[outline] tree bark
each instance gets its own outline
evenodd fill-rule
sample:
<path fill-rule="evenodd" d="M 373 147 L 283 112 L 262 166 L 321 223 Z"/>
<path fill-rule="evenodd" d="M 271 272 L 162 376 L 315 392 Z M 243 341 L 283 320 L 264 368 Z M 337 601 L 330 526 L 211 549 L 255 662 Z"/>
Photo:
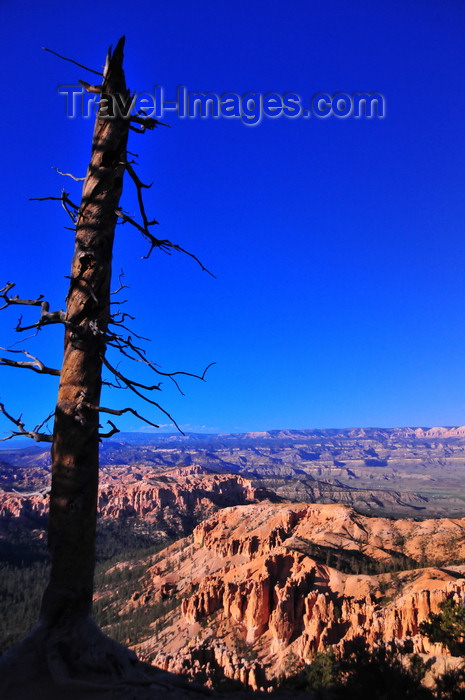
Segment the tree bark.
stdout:
<path fill-rule="evenodd" d="M 50 625 L 88 615 L 91 610 L 94 572 L 99 460 L 99 412 L 91 407 L 100 405 L 102 362 L 106 346 L 106 336 L 110 310 L 110 287 L 113 240 L 125 168 L 129 119 L 117 114 L 110 118 L 103 118 L 102 105 L 95 121 L 91 159 L 84 185 L 77 223 L 70 285 L 66 303 L 64 353 L 55 416 L 52 450 L 52 477 L 48 539 L 51 562 L 50 580 L 43 597 L 40 616 L 41 622 Z M 126 101 L 129 95 L 122 66 L 124 36 L 107 58 L 102 88 L 102 94 L 119 95 Z"/>
<path fill-rule="evenodd" d="M 149 700 L 168 696 L 188 700 L 209 695 L 208 689 L 193 686 L 186 680 L 139 662 L 135 653 L 104 635 L 91 616 L 94 574 L 99 462 L 99 413 L 102 365 L 110 316 L 110 288 L 113 241 L 127 158 L 126 149 L 130 120 L 129 115 L 117 113 L 106 119 L 102 106 L 106 96 L 119 95 L 119 105 L 128 105 L 129 96 L 122 67 L 124 36 L 108 55 L 103 78 L 101 107 L 95 123 L 91 159 L 84 185 L 76 227 L 75 248 L 66 305 L 65 324 L 64 354 L 55 414 L 52 450 L 52 472 L 48 540 L 51 562 L 50 579 L 42 600 L 39 623 L 27 637 L 0 658 L 0 696 L 6 700 L 24 700 L 40 696 L 53 700 L 69 697 L 107 697 L 130 700 L 136 697 Z M 13 419 L 18 428 L 23 424 Z"/>

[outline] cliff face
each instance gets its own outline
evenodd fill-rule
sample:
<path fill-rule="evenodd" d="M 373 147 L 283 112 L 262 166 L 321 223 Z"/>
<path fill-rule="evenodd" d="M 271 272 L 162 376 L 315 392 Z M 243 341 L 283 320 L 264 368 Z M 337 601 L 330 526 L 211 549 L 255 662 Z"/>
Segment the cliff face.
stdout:
<path fill-rule="evenodd" d="M 394 581 L 388 574 L 382 577 L 370 576 L 344 575 L 297 552 L 279 546 L 271 552 L 256 558 L 253 567 L 245 565 L 233 570 L 223 570 L 220 575 L 208 576 L 200 582 L 197 592 L 182 601 L 182 614 L 186 622 L 192 623 L 206 619 L 219 610 L 223 617 L 239 625 L 248 644 L 252 644 L 263 635 L 267 635 L 271 650 L 279 655 L 291 642 L 301 658 L 308 659 L 312 653 L 323 650 L 329 645 L 343 645 L 361 635 L 372 645 L 392 639 L 409 643 L 413 652 L 426 653 L 443 651 L 418 634 L 419 624 L 439 609 L 437 604 L 449 596 L 461 601 L 465 593 L 465 581 L 439 569 L 429 568 L 411 573 L 401 572 Z M 385 582 L 390 586 L 390 600 L 384 600 L 376 586 Z"/>
<path fill-rule="evenodd" d="M 380 571 L 429 556 L 447 559 L 453 541 L 456 557 L 465 555 L 465 521 L 454 520 L 414 522 L 362 517 L 344 506 L 264 503 L 224 509 L 196 527 L 191 541 L 166 551 L 166 556 L 148 571 L 146 582 L 152 600 L 156 600 L 168 580 L 171 592 L 182 599 L 180 606 L 164 622 L 164 627 L 137 647 L 138 652 L 164 668 L 203 679 L 224 676 L 242 680 L 253 687 L 265 687 L 270 677 L 286 670 L 291 656 L 309 662 L 313 653 L 334 645 L 342 650 L 361 635 L 372 645 L 393 640 L 413 652 L 442 654 L 447 652 L 439 645 L 432 645 L 419 632 L 419 624 L 448 596 L 462 601 L 465 596 L 465 566 L 429 567 L 378 573 L 351 573 L 348 569 L 364 567 Z M 343 571 L 325 563 L 331 556 Z"/>
<path fill-rule="evenodd" d="M 167 469 L 175 471 L 177 465 L 201 465 L 212 472 L 232 474 L 255 480 L 284 500 L 312 503 L 341 503 L 371 515 L 388 515 L 392 517 L 465 517 L 463 472 L 465 468 L 465 427 L 437 428 L 400 428 L 396 429 L 362 428 L 331 430 L 274 431 L 241 435 L 180 436 L 160 435 L 126 435 L 127 441 L 111 440 L 102 442 L 100 458 L 102 479 L 109 482 L 129 484 L 131 480 L 163 479 Z M 0 486 L 6 491 L 31 491 L 43 489 L 50 477 L 50 454 L 41 447 L 2 452 L 0 463 Z"/>
<path fill-rule="evenodd" d="M 119 484 L 103 483 L 99 497 L 98 506 L 100 515 L 108 517 L 123 517 L 127 515 L 137 515 L 145 519 L 156 516 L 157 511 L 172 507 L 179 514 L 195 513 L 199 509 L 209 514 L 218 508 L 241 503 L 254 502 L 257 498 L 257 491 L 248 480 L 236 475 L 221 475 L 209 473 L 200 467 L 189 467 L 184 469 L 173 470 L 163 475 L 163 481 L 159 477 L 148 481 L 131 483 L 122 488 Z"/>
<path fill-rule="evenodd" d="M 28 496 L 24 496 L 14 492 L 4 491 L 0 488 L 0 521 L 9 521 L 14 519 L 33 522 L 39 525 L 48 513 L 48 498 L 39 494 Z"/>
<path fill-rule="evenodd" d="M 368 561 L 389 562 L 393 556 L 410 557 L 417 561 L 422 557 L 430 561 L 437 559 L 442 562 L 448 555 L 465 558 L 465 519 L 445 519 L 417 521 L 411 520 L 396 520 L 364 516 L 343 505 L 323 504 L 281 504 L 275 505 L 267 503 L 254 508 L 242 509 L 224 509 L 196 527 L 194 534 L 194 542 L 224 557 L 245 553 L 252 558 L 271 551 L 274 547 L 284 544 L 290 548 L 308 553 L 314 547 L 341 551 Z"/>
<path fill-rule="evenodd" d="M 147 465 L 103 467 L 98 506 L 101 518 L 134 519 L 146 523 L 151 532 L 160 531 L 184 534 L 202 519 L 191 535 L 149 559 L 129 601 L 120 601 L 117 589 L 114 597 L 121 619 L 135 618 L 144 620 L 136 649 L 141 656 L 168 670 L 187 674 L 203 682 L 224 677 L 242 681 L 253 688 L 266 687 L 274 676 L 289 669 L 291 659 L 310 661 L 311 655 L 332 645 L 344 649 L 361 635 L 372 645 L 393 640 L 417 652 L 442 654 L 446 651 L 419 635 L 419 625 L 447 597 L 465 599 L 465 567 L 456 563 L 465 560 L 465 518 L 421 521 L 366 517 L 341 504 L 271 503 L 272 493 L 254 487 L 248 479 L 235 474 L 216 474 L 196 465 L 161 472 Z M 39 493 L 28 495 L 0 489 L 0 527 L 44 527 L 47 511 L 47 498 Z M 104 610 L 108 609 L 109 588 L 96 594 Z"/>
<path fill-rule="evenodd" d="M 99 490 L 98 505 L 99 516 L 105 518 L 121 518 L 136 517 L 148 522 L 163 523 L 182 535 L 201 517 L 205 517 L 226 506 L 254 502 L 266 496 L 264 490 L 254 488 L 249 480 L 237 475 L 212 473 L 197 465 L 167 471 L 161 476 L 144 467 L 123 469 L 113 469 L 103 473 Z M 48 499 L 46 494 L 40 493 L 25 494 L 0 489 L 0 524 L 18 527 L 43 527 L 48 513 Z"/>

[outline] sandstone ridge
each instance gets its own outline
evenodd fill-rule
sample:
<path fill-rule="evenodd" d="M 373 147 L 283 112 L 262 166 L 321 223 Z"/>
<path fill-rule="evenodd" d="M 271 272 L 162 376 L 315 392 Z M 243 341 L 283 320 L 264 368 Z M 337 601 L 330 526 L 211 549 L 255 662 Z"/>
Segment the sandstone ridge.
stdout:
<path fill-rule="evenodd" d="M 256 502 L 270 495 L 266 490 L 254 487 L 249 479 L 233 474 L 215 474 L 197 464 L 165 471 L 162 475 L 145 467 L 113 468 L 103 473 L 99 490 L 98 511 L 100 517 L 114 519 L 139 518 L 146 526 L 157 525 L 161 528 L 169 529 L 172 534 L 186 534 L 201 519 L 226 506 Z M 0 489 L 0 526 L 17 528 L 24 527 L 35 528 L 44 526 L 48 510 L 47 492 L 24 493 Z"/>
<path fill-rule="evenodd" d="M 277 504 L 263 503 L 222 509 L 196 527 L 192 537 L 174 545 L 149 566 L 142 584 L 143 593 L 129 603 L 129 609 L 151 604 L 158 599 L 179 598 L 180 602 L 156 631 L 148 629 L 145 640 L 135 647 L 139 654 L 167 670 L 184 673 L 203 682 L 220 677 L 237 679 L 253 688 L 265 688 L 288 667 L 290 658 L 309 662 L 314 653 L 332 645 L 342 650 L 362 635 L 371 646 L 392 640 L 413 652 L 444 655 L 447 651 L 440 645 L 432 645 L 419 632 L 419 624 L 446 598 L 464 599 L 465 593 L 465 567 L 445 563 L 465 556 L 465 520 L 403 521 L 364 517 L 344 506 L 305 504 Z"/>

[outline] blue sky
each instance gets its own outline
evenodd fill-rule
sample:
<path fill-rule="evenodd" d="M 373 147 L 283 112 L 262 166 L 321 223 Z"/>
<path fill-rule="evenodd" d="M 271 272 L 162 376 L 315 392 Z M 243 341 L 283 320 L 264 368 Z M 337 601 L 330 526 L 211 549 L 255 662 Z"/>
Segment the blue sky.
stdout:
<path fill-rule="evenodd" d="M 4 103 L 1 112 L 3 166 L 0 193 L 2 244 L 0 281 L 15 280 L 20 296 L 31 298 L 42 292 L 56 309 L 63 306 L 73 246 L 66 216 L 58 204 L 30 202 L 28 198 L 59 194 L 63 186 L 78 200 L 80 187 L 52 169 L 84 175 L 89 157 L 92 121 L 68 117 L 57 87 L 92 79 L 88 73 L 41 50 L 43 45 L 100 71 L 108 46 L 126 34 L 125 66 L 128 85 L 135 92 L 152 92 L 157 84 L 174 97 L 178 84 L 199 92 L 297 93 L 307 102 L 317 93 L 379 92 L 385 97 L 385 118 L 265 118 L 256 126 L 245 126 L 240 119 L 184 119 L 164 114 L 172 128 L 131 137 L 130 150 L 138 154 L 142 179 L 154 183 L 146 198 L 147 210 L 161 222 L 157 233 L 194 252 L 217 277 L 212 279 L 187 257 L 154 252 L 150 260 L 141 260 L 147 245 L 127 226 L 119 227 L 113 269 L 125 271 L 127 310 L 135 316 L 134 330 L 152 338 L 149 355 L 165 369 L 198 372 L 214 360 L 205 384 L 186 379 L 182 397 L 167 382 L 157 398 L 186 430 L 216 432 L 312 427 L 452 425 L 465 423 L 464 282 L 465 244 L 465 180 L 464 157 L 465 69 L 464 56 L 465 4 L 458 0 L 368 2 L 333 0 L 230 2 L 75 2 L 19 3 L 0 1 Z M 0 399 L 32 427 L 52 409 L 56 394 L 55 379 L 0 367 Z M 52 328 L 14 347 L 26 347 L 50 364 L 60 364 L 62 330 Z M 12 308 L 0 313 L 0 345 L 22 340 L 12 331 L 19 313 Z M 106 394 L 102 403 L 118 408 L 132 404 L 127 392 Z M 122 199 L 126 210 L 136 211 L 129 179 Z M 126 431 L 143 427 L 130 416 L 118 424 Z M 135 405 L 153 420 L 166 423 L 164 416 Z M 125 369 L 141 379 L 138 367 Z M 0 417 L 0 432 L 10 425 Z"/>

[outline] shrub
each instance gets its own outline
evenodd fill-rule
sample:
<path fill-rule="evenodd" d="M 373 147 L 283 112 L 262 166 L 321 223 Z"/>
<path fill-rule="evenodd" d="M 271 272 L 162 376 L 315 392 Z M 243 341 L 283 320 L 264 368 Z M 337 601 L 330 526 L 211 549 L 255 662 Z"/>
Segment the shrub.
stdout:
<path fill-rule="evenodd" d="M 461 656 L 465 654 L 465 607 L 452 599 L 447 599 L 439 603 L 440 613 L 430 613 L 429 620 L 420 624 L 419 628 L 420 632 L 428 638 L 431 642 L 444 644 L 453 656 Z"/>

